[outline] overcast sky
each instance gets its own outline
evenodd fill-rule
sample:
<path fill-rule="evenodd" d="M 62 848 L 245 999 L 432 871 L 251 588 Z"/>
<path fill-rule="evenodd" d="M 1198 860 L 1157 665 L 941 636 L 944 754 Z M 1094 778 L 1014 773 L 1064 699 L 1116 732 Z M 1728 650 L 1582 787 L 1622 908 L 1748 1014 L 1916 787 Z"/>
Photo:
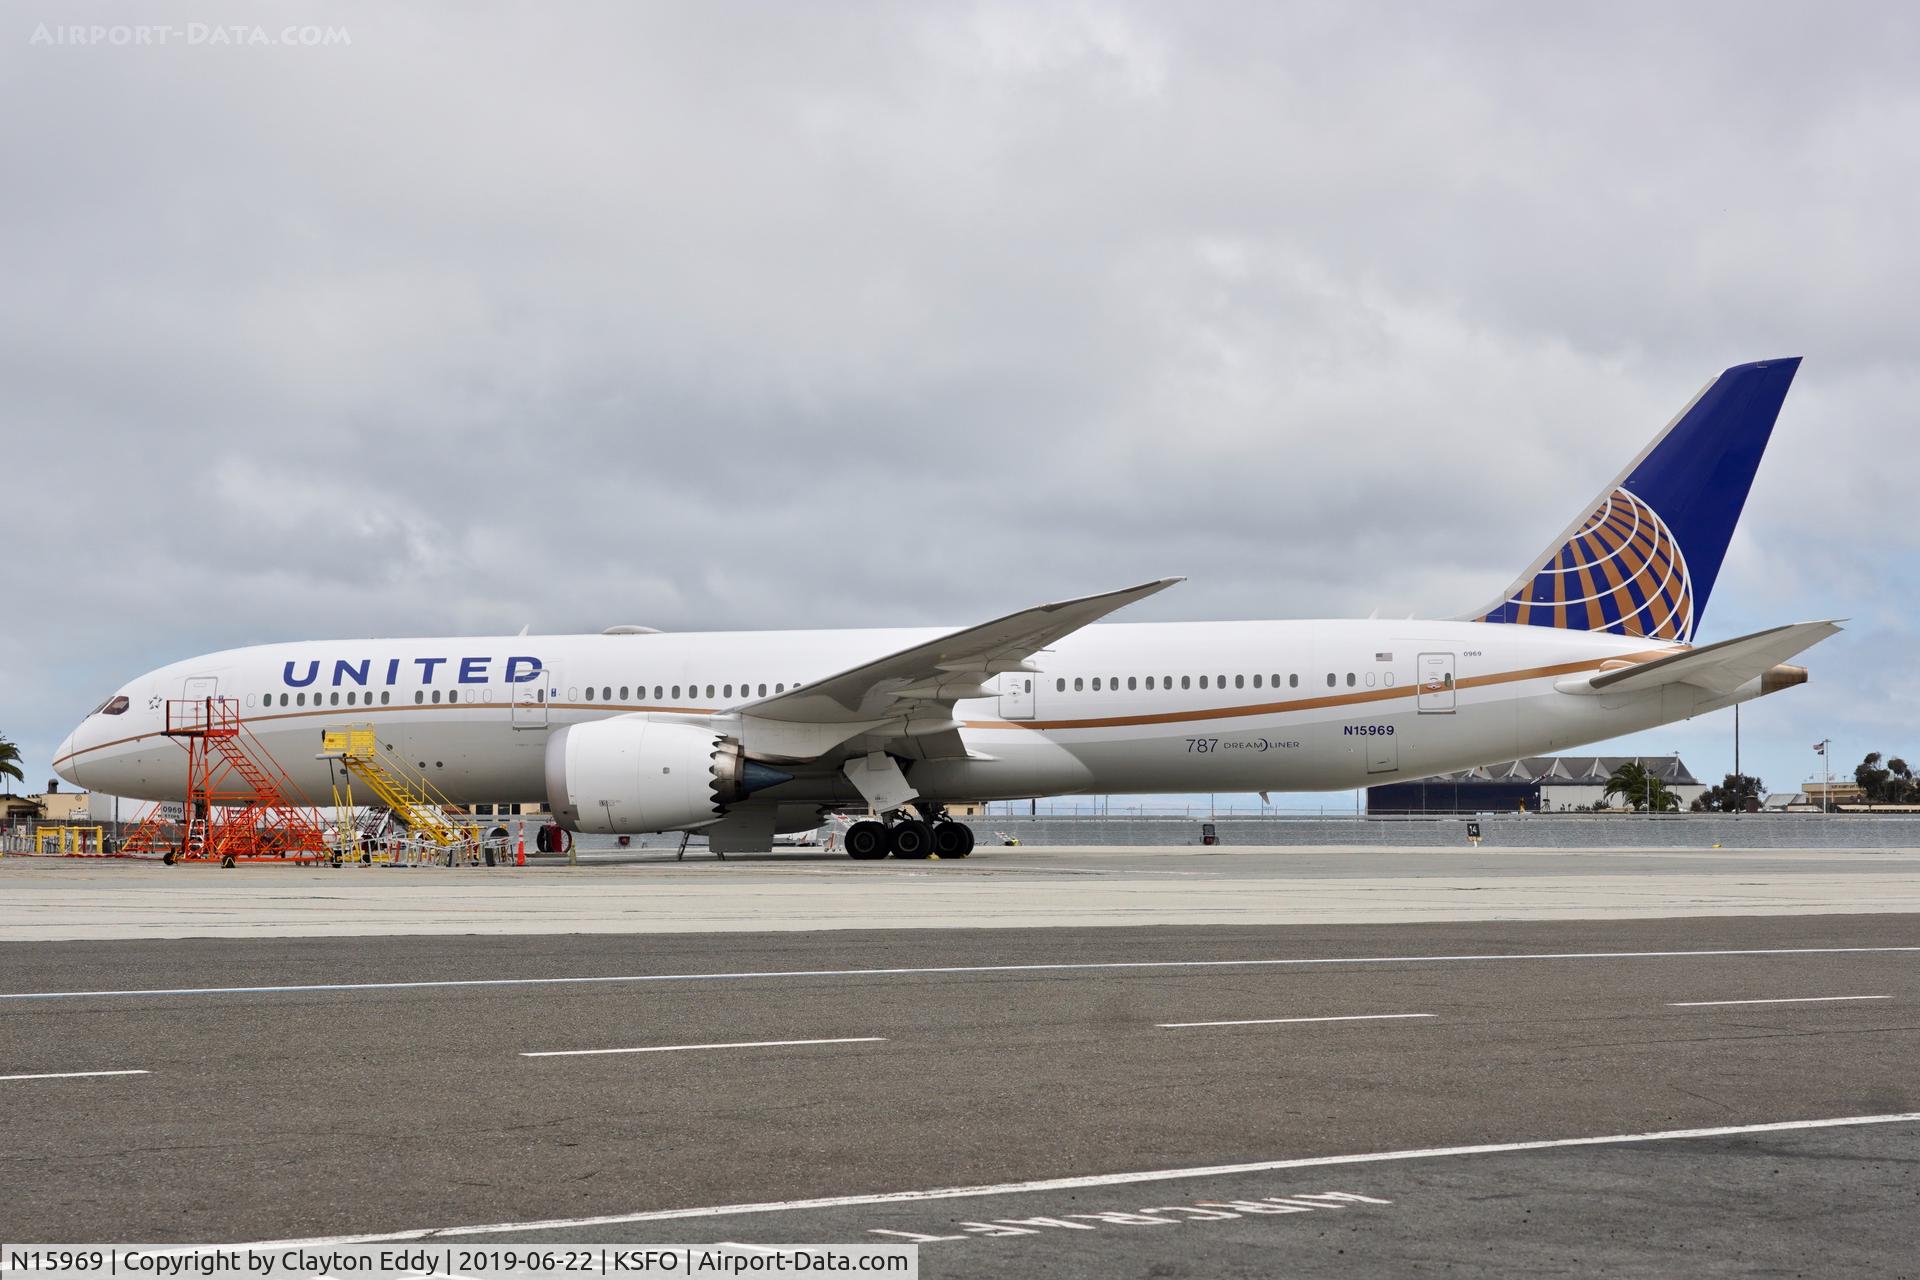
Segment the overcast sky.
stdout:
<path fill-rule="evenodd" d="M 0 483 L 11 570 L 0 634 L 0 730 L 21 745 L 34 791 L 62 734 L 115 685 L 151 666 L 228 645 L 322 636 L 592 630 L 627 621 L 671 629 L 971 622 L 1034 602 L 1178 573 L 1191 580 L 1126 615 L 1146 620 L 1459 614 L 1490 599 L 1715 371 L 1752 358 L 1806 356 L 1704 620 L 1703 641 L 1786 621 L 1844 615 L 1851 628 L 1811 653 L 1812 684 L 1746 709 L 1746 763 L 1777 790 L 1806 777 L 1823 736 L 1849 767 L 1868 748 L 1917 753 L 1916 309 L 1920 286 L 1920 34 L 1910 5 L 816 4 L 44 4 L 11 5 L 0 31 Z M 1731 768 L 1730 712 L 1609 747 L 1682 752 L 1703 778 Z M 169 26 L 166 45 L 71 41 L 78 23 Z M 218 42 L 211 27 L 235 21 L 271 44 Z M 283 28 L 308 24 L 347 35 L 316 47 Z"/>

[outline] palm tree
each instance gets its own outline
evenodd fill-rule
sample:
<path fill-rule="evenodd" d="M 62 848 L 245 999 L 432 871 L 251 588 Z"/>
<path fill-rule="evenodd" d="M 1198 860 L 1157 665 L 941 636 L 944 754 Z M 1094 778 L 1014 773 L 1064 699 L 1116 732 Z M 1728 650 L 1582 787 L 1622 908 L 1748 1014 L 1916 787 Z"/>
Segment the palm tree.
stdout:
<path fill-rule="evenodd" d="M 1635 812 L 1677 812 L 1679 807 L 1678 799 L 1661 780 L 1654 776 L 1638 761 L 1630 760 L 1617 767 L 1609 777 L 1602 798 L 1609 799 L 1617 795 L 1625 799 Z"/>
<path fill-rule="evenodd" d="M 2 735 L 0 735 L 0 776 L 24 782 L 24 775 L 19 765 L 20 755 L 17 747 Z"/>

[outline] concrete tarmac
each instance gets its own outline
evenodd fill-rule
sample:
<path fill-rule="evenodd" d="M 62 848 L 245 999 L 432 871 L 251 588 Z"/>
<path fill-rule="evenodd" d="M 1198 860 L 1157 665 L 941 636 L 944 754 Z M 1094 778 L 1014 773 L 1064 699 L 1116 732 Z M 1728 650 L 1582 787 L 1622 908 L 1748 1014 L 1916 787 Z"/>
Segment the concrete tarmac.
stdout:
<path fill-rule="evenodd" d="M 0 859 L 0 940 L 586 933 L 629 934 L 952 928 L 1621 919 L 1689 916 L 1920 912 L 1920 852 L 1912 850 L 1430 850 L 1395 848 L 1190 848 L 983 848 L 963 862 L 864 863 L 811 851 L 720 861 L 698 854 L 681 863 L 659 853 L 519 869 L 219 867 L 20 859 Z"/>
<path fill-rule="evenodd" d="M 484 1227 L 461 1240 L 921 1240 L 924 1275 L 1234 1275 L 1606 1270 L 1627 1274 L 1912 1274 L 1920 1219 L 1920 930 L 1903 914 L 1627 921 L 572 936 L 89 941 L 0 945 L 0 1078 L 0 1102 L 0 1239 L 167 1241 L 309 1238 Z M 1457 1147 L 1611 1138 L 1597 1145 L 1457 1153 Z M 1860 1126 L 1744 1132 L 1750 1126 L 1865 1118 Z"/>

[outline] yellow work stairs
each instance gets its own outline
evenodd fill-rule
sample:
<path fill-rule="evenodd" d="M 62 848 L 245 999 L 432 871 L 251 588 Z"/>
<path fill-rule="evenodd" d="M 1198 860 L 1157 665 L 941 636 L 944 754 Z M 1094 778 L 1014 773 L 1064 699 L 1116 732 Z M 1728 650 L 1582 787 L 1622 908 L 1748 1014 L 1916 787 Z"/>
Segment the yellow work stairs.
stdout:
<path fill-rule="evenodd" d="M 449 816 L 453 804 L 426 779 L 380 746 L 372 726 L 352 726 L 323 730 L 320 758 L 338 761 L 351 777 L 362 781 L 414 836 L 427 840 L 444 850 L 464 848 L 475 841 L 474 828 Z"/>

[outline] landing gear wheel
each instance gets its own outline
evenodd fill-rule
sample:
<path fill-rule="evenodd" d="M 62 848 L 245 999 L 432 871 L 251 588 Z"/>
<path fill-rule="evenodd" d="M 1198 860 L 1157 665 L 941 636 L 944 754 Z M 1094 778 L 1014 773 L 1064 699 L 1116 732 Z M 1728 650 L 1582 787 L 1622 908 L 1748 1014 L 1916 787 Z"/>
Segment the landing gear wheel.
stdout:
<path fill-rule="evenodd" d="M 844 840 L 844 848 L 849 857 L 858 860 L 874 860 L 886 858 L 888 850 L 888 833 L 885 825 L 877 821 L 867 820 L 852 824 L 847 831 Z"/>
<path fill-rule="evenodd" d="M 891 854 L 898 859 L 926 859 L 933 851 L 932 830 L 927 822 L 917 820 L 904 820 L 894 824 L 888 831 L 888 841 Z"/>
<path fill-rule="evenodd" d="M 176 855 L 174 850 L 169 849 L 163 854 L 162 859 L 163 865 L 171 866 L 175 864 L 176 860 Z"/>
<path fill-rule="evenodd" d="M 962 823 L 951 821 L 941 821 L 932 827 L 933 851 L 942 859 L 966 858 L 972 851 L 974 846 L 974 837 L 970 828 Z"/>

